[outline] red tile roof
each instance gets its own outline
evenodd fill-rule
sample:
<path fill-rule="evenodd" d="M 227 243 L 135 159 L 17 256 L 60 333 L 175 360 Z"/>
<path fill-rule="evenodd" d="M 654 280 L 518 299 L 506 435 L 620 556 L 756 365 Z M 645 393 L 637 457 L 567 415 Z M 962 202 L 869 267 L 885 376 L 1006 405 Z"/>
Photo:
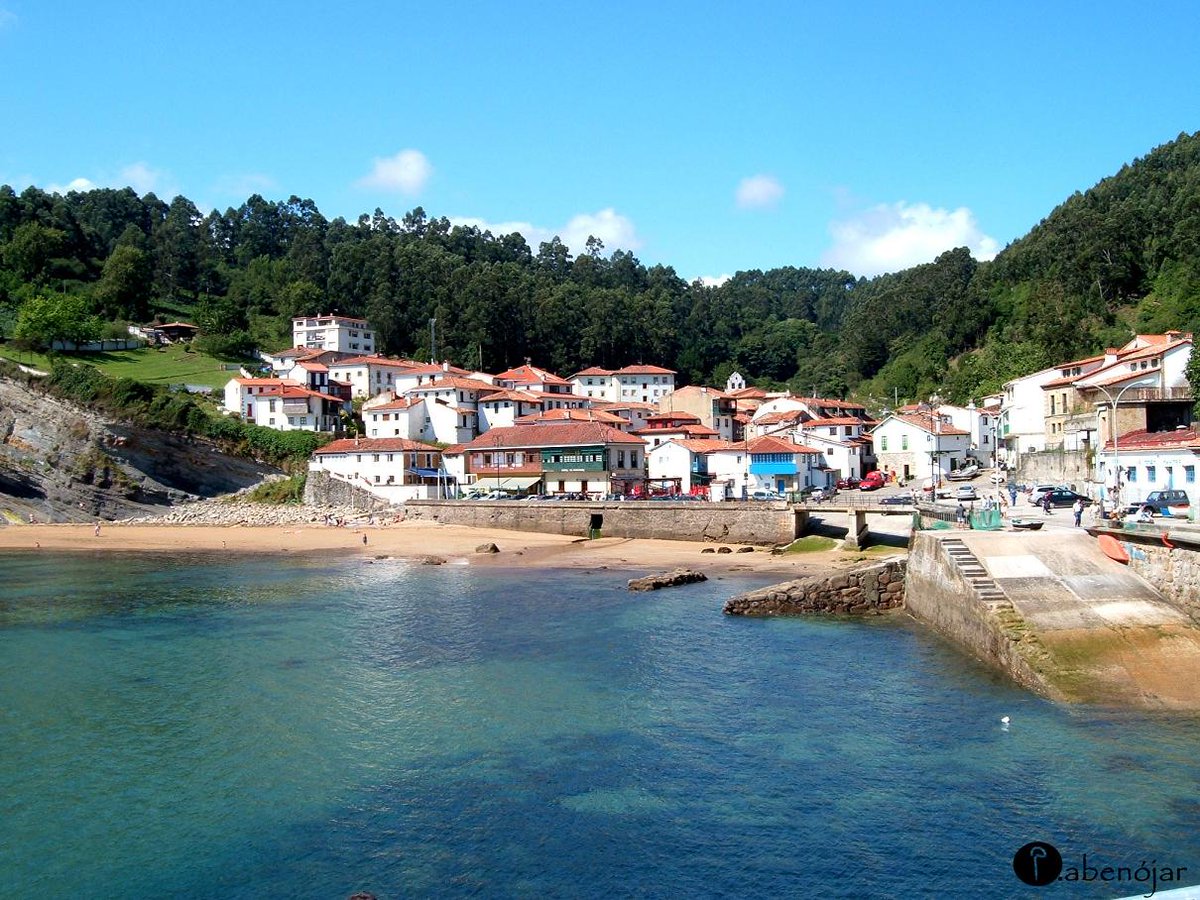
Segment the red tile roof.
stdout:
<path fill-rule="evenodd" d="M 1167 449 L 1171 448 L 1182 449 L 1200 449 L 1200 435 L 1194 427 L 1162 432 L 1150 432 L 1143 429 L 1129 432 L 1118 436 L 1117 451 L 1145 449 Z M 1113 443 L 1110 439 L 1104 446 L 1105 450 L 1113 450 Z"/>
<path fill-rule="evenodd" d="M 479 398 L 479 402 L 483 403 L 505 401 L 523 402 L 529 404 L 536 404 L 541 402 L 539 397 L 530 392 L 510 389 L 502 389 Z"/>
<path fill-rule="evenodd" d="M 682 425 L 639 429 L 630 433 L 637 435 L 648 437 L 680 434 L 689 437 L 707 437 L 717 435 L 718 431 L 699 424 L 686 423 Z"/>
<path fill-rule="evenodd" d="M 619 416 L 602 410 L 590 409 L 578 409 L 557 408 L 537 413 L 523 416 L 515 420 L 515 424 L 539 424 L 558 421 L 594 421 L 618 427 L 628 425 L 629 421 Z"/>
<path fill-rule="evenodd" d="M 749 440 L 745 445 L 751 454 L 779 453 L 794 454 L 799 453 L 820 454 L 821 450 L 813 448 L 774 436 L 763 436 Z"/>
<path fill-rule="evenodd" d="M 743 445 L 728 441 L 716 439 L 694 438 L 695 439 L 675 440 L 667 441 L 658 446 L 665 446 L 669 444 L 683 447 L 694 454 L 706 454 L 719 451 L 732 450 Z"/>
<path fill-rule="evenodd" d="M 439 449 L 435 446 L 403 438 L 348 438 L 334 441 L 314 451 L 314 455 L 345 453 L 407 452 L 413 451 L 439 453 Z"/>
<path fill-rule="evenodd" d="M 969 432 L 955 427 L 945 422 L 936 422 L 930 414 L 910 413 L 902 415 L 895 415 L 894 418 L 932 434 L 940 434 L 946 436 L 969 436 Z"/>
<path fill-rule="evenodd" d="M 562 385 L 571 384 L 567 380 L 547 371 L 531 365 L 523 365 L 495 375 L 496 380 L 501 380 L 525 383 L 540 383 Z"/>
<path fill-rule="evenodd" d="M 581 376 L 610 376 L 614 374 L 613 370 L 609 370 L 593 366 L 576 373 L 572 378 L 577 378 Z"/>
<path fill-rule="evenodd" d="M 600 422 L 566 422 L 553 424 L 520 425 L 492 428 L 466 445 L 464 449 L 524 448 L 570 446 L 582 446 L 600 444 L 635 444 L 644 446 L 644 441 Z"/>
<path fill-rule="evenodd" d="M 621 375 L 659 375 L 664 374 L 675 375 L 676 371 L 653 365 L 630 365 L 617 370 L 614 374 Z"/>
<path fill-rule="evenodd" d="M 450 375 L 443 378 L 439 378 L 435 381 L 420 385 L 409 390 L 409 394 L 450 389 L 456 389 L 490 392 L 496 392 L 495 385 L 474 379 L 455 375 Z"/>
<path fill-rule="evenodd" d="M 804 428 L 812 427 L 831 426 L 858 425 L 862 424 L 860 419 L 852 417 L 838 417 L 836 418 L 823 418 L 813 419 L 803 423 Z"/>

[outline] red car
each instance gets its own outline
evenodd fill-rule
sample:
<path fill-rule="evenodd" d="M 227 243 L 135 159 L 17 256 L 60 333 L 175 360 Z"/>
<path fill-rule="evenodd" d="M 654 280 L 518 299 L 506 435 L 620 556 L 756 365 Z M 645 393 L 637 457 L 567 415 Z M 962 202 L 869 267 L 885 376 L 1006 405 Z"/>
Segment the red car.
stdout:
<path fill-rule="evenodd" d="M 868 473 L 860 483 L 858 487 L 860 491 L 869 491 L 882 488 L 885 484 L 886 480 L 883 474 L 877 470 Z"/>

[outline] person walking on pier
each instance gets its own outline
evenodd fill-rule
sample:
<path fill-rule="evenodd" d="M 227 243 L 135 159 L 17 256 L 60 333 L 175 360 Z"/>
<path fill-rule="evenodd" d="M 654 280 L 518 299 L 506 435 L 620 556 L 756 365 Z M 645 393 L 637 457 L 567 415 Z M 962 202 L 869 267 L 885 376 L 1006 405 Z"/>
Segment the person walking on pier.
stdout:
<path fill-rule="evenodd" d="M 1081 527 L 1081 522 L 1084 509 L 1084 503 L 1082 498 L 1077 498 L 1073 507 L 1074 517 L 1074 523 L 1075 527 Z"/>
<path fill-rule="evenodd" d="M 1052 514 L 1052 502 L 1048 491 L 1042 498 L 1041 504 L 1045 515 L 1049 515 Z"/>

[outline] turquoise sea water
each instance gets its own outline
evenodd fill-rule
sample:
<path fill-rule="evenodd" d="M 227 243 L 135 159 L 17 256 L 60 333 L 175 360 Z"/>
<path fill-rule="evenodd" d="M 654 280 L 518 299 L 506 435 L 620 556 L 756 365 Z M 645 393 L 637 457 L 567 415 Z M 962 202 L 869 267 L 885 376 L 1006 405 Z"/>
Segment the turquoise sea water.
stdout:
<path fill-rule="evenodd" d="M 1016 689 L 902 617 L 872 622 L 729 619 L 719 613 L 726 596 L 758 582 L 727 579 L 645 595 L 625 591 L 626 573 L 420 567 L 396 561 L 0 555 L 0 897 L 343 897 L 364 890 L 383 898 L 435 896 L 1039 897 L 1011 873 L 1013 851 L 1035 838 L 1056 844 L 1068 862 L 1189 866 L 1188 884 L 1200 883 L 1200 725 L 1195 720 L 1053 706 Z M 1139 885 L 1055 884 L 1046 896 L 1113 897 L 1144 892 Z"/>

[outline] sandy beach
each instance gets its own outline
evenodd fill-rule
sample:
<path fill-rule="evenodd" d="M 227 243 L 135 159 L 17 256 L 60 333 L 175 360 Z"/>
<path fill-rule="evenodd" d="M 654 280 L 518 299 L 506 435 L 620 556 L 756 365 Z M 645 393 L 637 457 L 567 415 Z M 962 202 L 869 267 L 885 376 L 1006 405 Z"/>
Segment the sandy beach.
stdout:
<path fill-rule="evenodd" d="M 733 553 L 702 553 L 702 549 L 722 546 L 700 542 L 612 538 L 589 540 L 571 536 L 411 522 L 374 526 L 244 526 L 129 524 L 104 522 L 97 533 L 94 525 L 10 525 L 0 528 L 0 551 L 36 549 L 115 553 L 138 552 L 239 552 L 356 555 L 367 559 L 379 557 L 415 558 L 438 555 L 449 562 L 465 560 L 472 565 L 592 568 L 603 567 L 657 571 L 685 565 L 702 571 L 757 572 L 778 574 L 781 580 L 825 572 L 860 559 L 862 555 L 836 550 L 797 554 L 776 554 L 757 546 L 753 552 L 736 552 L 740 545 L 728 544 Z M 487 543 L 496 543 L 500 553 L 478 553 L 475 548 Z"/>

